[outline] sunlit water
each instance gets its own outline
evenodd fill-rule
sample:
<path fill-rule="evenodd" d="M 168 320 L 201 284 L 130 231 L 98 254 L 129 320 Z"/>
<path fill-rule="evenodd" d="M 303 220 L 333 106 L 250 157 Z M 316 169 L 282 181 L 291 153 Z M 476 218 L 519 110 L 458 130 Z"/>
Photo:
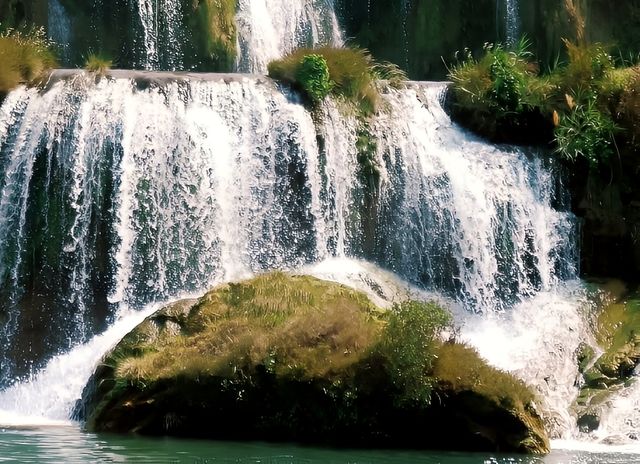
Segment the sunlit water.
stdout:
<path fill-rule="evenodd" d="M 325 449 L 287 444 L 243 443 L 144 438 L 125 436 L 97 435 L 85 433 L 73 426 L 61 427 L 37 428 L 27 430 L 0 429 L 0 462 L 43 463 L 111 463 L 124 462 L 147 463 L 203 463 L 318 464 L 516 464 L 624 464 L 637 463 L 640 457 L 631 450 L 556 450 L 546 457 L 530 457 L 509 455 L 426 452 L 399 450 L 363 450 Z"/>

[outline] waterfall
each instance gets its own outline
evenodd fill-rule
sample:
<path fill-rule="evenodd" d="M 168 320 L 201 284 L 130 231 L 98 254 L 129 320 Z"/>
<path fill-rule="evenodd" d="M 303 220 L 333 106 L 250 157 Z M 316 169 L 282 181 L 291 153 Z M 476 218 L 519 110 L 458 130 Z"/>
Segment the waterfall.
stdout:
<path fill-rule="evenodd" d="M 48 0 L 48 21 L 47 28 L 49 37 L 60 47 L 61 60 L 68 61 L 70 56 L 70 49 L 72 34 L 72 26 L 71 21 L 59 0 Z"/>
<path fill-rule="evenodd" d="M 332 257 L 352 257 L 370 260 L 402 276 L 409 284 L 437 292 L 470 311 L 491 313 L 509 308 L 576 275 L 575 219 L 566 211 L 567 199 L 551 164 L 522 150 L 485 144 L 453 125 L 440 106 L 443 84 L 414 84 L 403 90 L 391 90 L 384 97 L 388 110 L 369 123 L 378 181 L 374 186 L 364 174 L 358 161 L 357 141 L 362 131 L 356 118 L 341 117 L 337 105 L 328 101 L 316 123 L 294 94 L 263 78 L 177 75 L 115 71 L 97 83 L 80 72 L 57 72 L 46 92 L 21 88 L 10 93 L 0 110 L 0 277 L 4 283 L 0 308 L 1 378 L 7 380 L 31 371 L 52 355 L 63 352 L 106 328 L 120 307 L 138 308 L 188 292 L 200 292 L 217 282 L 240 278 L 269 269 L 293 269 Z"/>
<path fill-rule="evenodd" d="M 335 13 L 334 0 L 300 0 L 293 2 L 286 0 L 239 0 L 237 16 L 239 49 L 237 67 L 240 72 L 264 73 L 270 61 L 284 55 L 297 47 L 324 44 L 341 45 L 343 42 Z"/>
<path fill-rule="evenodd" d="M 137 10 L 140 26 L 142 43 L 144 48 L 143 55 L 138 65 L 144 69 L 163 69 L 174 70 L 183 68 L 184 53 L 181 45 L 184 41 L 184 35 L 181 30 L 181 26 L 184 14 L 181 0 L 135 0 L 134 3 Z"/>

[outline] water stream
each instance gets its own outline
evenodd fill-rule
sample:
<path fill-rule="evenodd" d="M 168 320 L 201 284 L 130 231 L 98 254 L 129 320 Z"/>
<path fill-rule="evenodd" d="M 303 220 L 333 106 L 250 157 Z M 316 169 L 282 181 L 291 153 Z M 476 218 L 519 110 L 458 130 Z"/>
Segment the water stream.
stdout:
<path fill-rule="evenodd" d="M 21 415 L 63 421 L 98 358 L 158 302 L 204 291 L 211 285 L 272 269 L 298 269 L 365 289 L 382 305 L 412 293 L 441 300 L 454 309 L 464 337 L 494 364 L 519 374 L 540 390 L 547 402 L 551 430 L 560 438 L 571 427 L 567 408 L 576 392 L 569 360 L 584 332 L 580 316 L 583 299 L 577 277 L 576 223 L 552 160 L 517 149 L 486 144 L 454 126 L 440 105 L 444 84 L 412 84 L 403 90 L 390 90 L 383 96 L 388 109 L 368 124 L 379 181 L 375 186 L 361 173 L 356 146 L 363 127 L 328 101 L 316 123 L 294 94 L 264 78 L 117 72 L 97 83 L 81 73 L 57 72 L 46 92 L 21 88 L 11 93 L 0 109 L 0 277 L 7 283 L 2 300 L 2 379 L 29 373 L 29 377 L 0 393 L 1 423 Z M 123 319 L 124 308 L 144 311 Z"/>

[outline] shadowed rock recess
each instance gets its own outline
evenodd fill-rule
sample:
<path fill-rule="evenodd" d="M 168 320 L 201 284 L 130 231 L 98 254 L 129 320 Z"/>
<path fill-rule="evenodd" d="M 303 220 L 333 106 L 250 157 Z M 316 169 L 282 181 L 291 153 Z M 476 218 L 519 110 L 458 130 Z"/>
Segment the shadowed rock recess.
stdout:
<path fill-rule="evenodd" d="M 217 287 L 198 300 L 184 300 L 159 310 L 126 336 L 103 360 L 85 388 L 82 399 L 76 406 L 76 418 L 87 421 L 87 429 L 97 432 L 119 432 L 201 438 L 288 441 L 356 446 L 429 448 L 534 453 L 548 453 L 549 444 L 531 392 L 520 380 L 487 365 L 473 349 L 454 341 L 442 342 L 440 332 L 449 327 L 450 315 L 433 303 L 406 302 L 394 306 L 391 311 L 378 308 L 363 294 L 343 286 L 311 277 L 272 273 L 247 281 Z"/>

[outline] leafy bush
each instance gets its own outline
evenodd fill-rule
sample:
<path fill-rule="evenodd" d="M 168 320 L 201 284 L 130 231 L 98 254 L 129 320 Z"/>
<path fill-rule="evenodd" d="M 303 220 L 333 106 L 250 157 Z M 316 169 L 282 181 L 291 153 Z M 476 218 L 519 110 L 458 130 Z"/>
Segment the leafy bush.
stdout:
<path fill-rule="evenodd" d="M 332 88 L 332 83 L 330 79 L 329 71 L 327 63 L 325 59 L 322 55 L 314 54 L 304 56 L 296 73 L 296 80 L 315 104 L 324 99 L 330 92 Z"/>
<path fill-rule="evenodd" d="M 388 324 L 383 333 L 377 351 L 384 360 L 387 372 L 392 382 L 400 391 L 398 401 L 404 402 L 429 404 L 435 379 L 432 374 L 433 363 L 439 344 L 438 338 L 441 332 L 451 324 L 451 315 L 437 304 L 412 301 L 394 305 Z"/>
<path fill-rule="evenodd" d="M 306 92 L 305 88 L 299 80 L 299 70 L 306 57 L 313 55 L 323 57 L 326 62 L 329 73 L 331 93 L 355 104 L 362 114 L 367 115 L 377 111 L 380 103 L 380 97 L 378 85 L 380 80 L 389 80 L 389 85 L 398 85 L 404 78 L 404 74 L 393 65 L 376 63 L 366 50 L 351 48 L 320 47 L 311 49 L 307 48 L 297 49 L 281 59 L 273 61 L 268 66 L 269 77 L 289 83 Z M 313 95 L 308 95 L 311 100 L 315 101 Z"/>
<path fill-rule="evenodd" d="M 520 111 L 526 100 L 526 94 L 530 89 L 529 82 L 535 75 L 536 66 L 529 62 L 530 54 L 528 50 L 530 44 L 527 39 L 522 39 L 513 50 L 509 50 L 498 44 L 485 44 L 483 57 L 476 61 L 467 49 L 462 61 L 450 69 L 449 76 L 453 83 L 453 89 L 458 103 L 467 108 L 483 111 L 497 112 L 499 114 Z"/>
<path fill-rule="evenodd" d="M 57 62 L 54 50 L 54 44 L 48 39 L 43 27 L 24 30 L 18 30 L 10 29 L 0 34 L 0 93 L 5 93 L 23 83 L 30 83 L 43 76 L 45 72 L 56 66 Z"/>
<path fill-rule="evenodd" d="M 568 58 L 568 64 L 559 71 L 562 78 L 562 90 L 566 93 L 574 92 L 577 93 L 584 93 L 599 89 L 603 81 L 607 76 L 609 71 L 613 69 L 614 63 L 612 58 L 605 47 L 601 44 L 584 45 L 580 46 L 566 40 L 564 42 L 567 50 Z"/>
<path fill-rule="evenodd" d="M 617 127 L 611 118 L 598 109 L 595 98 L 588 98 L 585 103 L 576 104 L 573 110 L 561 117 L 555 131 L 555 137 L 557 145 L 557 152 L 565 158 L 573 161 L 580 157 L 586 158 L 593 167 L 608 160 L 614 152 L 614 137 Z"/>

